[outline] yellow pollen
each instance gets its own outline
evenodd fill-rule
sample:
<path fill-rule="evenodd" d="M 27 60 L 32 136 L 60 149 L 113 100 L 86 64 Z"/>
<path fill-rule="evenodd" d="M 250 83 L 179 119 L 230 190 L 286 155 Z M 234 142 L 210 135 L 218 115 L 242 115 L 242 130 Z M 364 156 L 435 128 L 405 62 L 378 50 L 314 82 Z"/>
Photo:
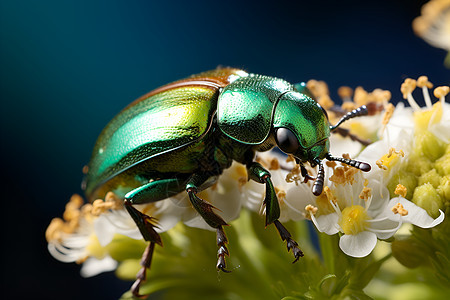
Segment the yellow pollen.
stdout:
<path fill-rule="evenodd" d="M 300 165 L 296 164 L 293 168 L 286 176 L 285 180 L 289 183 L 291 182 L 295 182 L 297 186 L 299 181 L 302 181 L 301 173 L 301 169 Z"/>
<path fill-rule="evenodd" d="M 368 179 L 365 179 L 363 184 L 365 188 L 366 187 L 367 187 L 369 182 Z"/>
<path fill-rule="evenodd" d="M 274 158 L 270 160 L 269 166 L 269 170 L 276 170 L 280 169 L 280 165 L 278 159 L 276 158 Z"/>
<path fill-rule="evenodd" d="M 371 219 L 367 214 L 366 210 L 362 206 L 358 205 L 352 205 L 354 206 L 347 207 L 342 211 L 342 215 L 338 223 L 342 229 L 345 234 L 351 235 L 355 235 L 359 233 L 364 231 L 367 227 L 367 220 Z"/>
<path fill-rule="evenodd" d="M 47 242 L 49 242 L 53 240 L 60 240 L 61 238 L 61 234 L 63 230 L 64 222 L 62 219 L 58 218 L 54 218 L 49 225 L 46 230 L 45 235 Z"/>
<path fill-rule="evenodd" d="M 372 196 L 371 193 L 372 189 L 367 187 L 364 187 L 359 196 L 359 198 L 364 200 L 366 201 Z"/>
<path fill-rule="evenodd" d="M 337 203 L 337 199 L 335 195 L 333 193 L 331 189 L 327 186 L 325 186 L 324 191 L 327 198 L 327 202 L 329 203 L 330 201 L 335 204 Z"/>
<path fill-rule="evenodd" d="M 323 95 L 316 101 L 325 109 L 329 109 L 334 106 L 334 103 L 329 96 L 330 95 Z"/>
<path fill-rule="evenodd" d="M 295 159 L 293 155 L 291 154 L 290 153 L 286 159 L 287 164 L 288 163 L 291 162 L 295 162 Z"/>
<path fill-rule="evenodd" d="M 394 194 L 401 196 L 405 198 L 407 193 L 407 189 L 404 185 L 400 184 L 398 184 L 395 189 Z"/>
<path fill-rule="evenodd" d="M 326 165 L 331 168 L 334 169 L 337 165 L 338 164 L 334 161 L 326 161 Z"/>
<path fill-rule="evenodd" d="M 420 76 L 417 80 L 417 87 L 422 88 L 426 86 L 427 88 L 431 89 L 433 86 L 433 84 L 429 81 L 427 76 Z"/>
<path fill-rule="evenodd" d="M 368 92 L 364 90 L 365 89 L 360 86 L 359 86 L 355 89 L 354 94 L 354 98 L 353 96 L 354 101 L 357 105 L 358 106 L 364 105 L 368 103 Z"/>
<path fill-rule="evenodd" d="M 444 98 L 450 91 L 450 87 L 448 86 L 440 86 L 435 88 L 433 93 L 436 98 Z"/>
<path fill-rule="evenodd" d="M 398 214 L 397 213 L 402 216 L 404 216 L 408 215 L 408 210 L 405 209 L 401 203 L 397 203 L 394 207 L 391 208 L 393 209 L 391 209 L 394 214 Z"/>
<path fill-rule="evenodd" d="M 338 185 L 340 184 L 344 185 L 348 183 L 349 184 L 353 184 L 355 180 L 354 175 L 359 171 L 358 169 L 346 166 L 342 166 L 340 167 L 336 167 L 333 171 L 333 175 L 328 179 Z"/>
<path fill-rule="evenodd" d="M 65 233 L 69 234 L 75 232 L 79 226 L 80 220 L 84 218 L 89 221 L 92 220 L 89 218 L 91 209 L 91 204 L 87 204 L 83 205 L 83 198 L 75 193 L 66 205 L 65 210 L 63 214 L 63 218 L 54 218 L 49 225 L 46 231 L 46 237 L 47 241 L 56 240 L 60 240 Z"/>
<path fill-rule="evenodd" d="M 395 109 L 394 105 L 391 103 L 390 103 L 386 106 L 385 111 L 385 113 L 383 117 L 382 123 L 385 127 L 387 125 L 393 114 Z"/>
<path fill-rule="evenodd" d="M 105 196 L 105 202 L 110 203 L 112 209 L 121 209 L 123 206 L 123 200 L 119 198 L 116 194 L 110 191 Z"/>
<path fill-rule="evenodd" d="M 342 109 L 346 111 L 350 111 L 358 107 L 357 106 L 354 102 L 349 101 L 345 101 L 341 106 Z"/>
<path fill-rule="evenodd" d="M 309 204 L 309 205 L 306 206 L 305 209 L 309 214 L 310 215 L 315 215 L 317 213 L 318 209 L 318 208 L 314 206 Z"/>
<path fill-rule="evenodd" d="M 242 187 L 248 182 L 248 178 L 247 171 L 245 166 L 241 164 L 237 164 L 235 168 L 234 167 L 234 172 L 232 172 L 231 177 L 238 182 L 238 187 L 241 192 L 242 192 Z"/>
<path fill-rule="evenodd" d="M 401 87 L 401 91 L 404 99 L 407 99 L 407 95 L 412 93 L 416 87 L 416 80 L 409 78 L 408 78 L 402 83 Z"/>
<path fill-rule="evenodd" d="M 353 93 L 353 89 L 347 86 L 343 86 L 339 88 L 337 92 L 340 98 L 344 100 L 346 99 L 350 99 L 352 97 Z"/>
<path fill-rule="evenodd" d="M 381 103 L 385 103 L 389 101 L 391 99 L 392 95 L 390 91 L 388 90 L 376 89 L 372 91 L 371 96 L 375 102 Z"/>
<path fill-rule="evenodd" d="M 282 189 L 278 187 L 275 187 L 275 192 L 280 203 L 283 203 L 285 201 L 286 197 L 286 191 L 285 191 Z"/>
<path fill-rule="evenodd" d="M 317 99 L 324 95 L 328 95 L 329 93 L 328 87 L 326 83 L 323 81 L 319 81 L 312 79 L 313 80 L 309 80 L 306 85 L 307 87 L 316 98 Z"/>

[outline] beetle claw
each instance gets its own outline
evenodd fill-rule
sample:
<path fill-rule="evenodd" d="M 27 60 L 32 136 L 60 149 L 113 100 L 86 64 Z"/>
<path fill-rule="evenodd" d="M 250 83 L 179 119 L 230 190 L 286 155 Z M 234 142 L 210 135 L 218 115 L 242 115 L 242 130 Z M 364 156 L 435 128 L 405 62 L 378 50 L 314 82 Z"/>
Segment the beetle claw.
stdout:
<path fill-rule="evenodd" d="M 299 249 L 298 244 L 296 241 L 291 238 L 291 235 L 287 229 L 277 220 L 274 223 L 279 233 L 282 240 L 284 241 L 286 240 L 288 253 L 292 248 L 292 253 L 294 254 L 295 260 L 291 263 L 294 263 L 298 261 L 300 257 L 303 257 L 304 255 L 300 248 Z"/>
<path fill-rule="evenodd" d="M 226 265 L 225 256 L 229 256 L 229 252 L 227 246 L 226 248 L 226 244 L 228 243 L 228 241 L 222 226 L 220 226 L 217 230 L 217 244 L 219 248 L 217 254 L 218 258 L 216 266 L 217 269 L 220 270 L 225 273 L 229 273 L 232 272 L 226 269 Z"/>

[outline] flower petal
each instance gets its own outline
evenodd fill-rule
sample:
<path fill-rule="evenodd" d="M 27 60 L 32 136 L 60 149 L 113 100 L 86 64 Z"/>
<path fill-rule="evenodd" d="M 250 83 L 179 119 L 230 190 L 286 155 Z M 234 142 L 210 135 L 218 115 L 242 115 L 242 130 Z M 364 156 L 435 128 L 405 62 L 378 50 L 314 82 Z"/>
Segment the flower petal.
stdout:
<path fill-rule="evenodd" d="M 91 277 L 101 273 L 115 270 L 117 268 L 118 262 L 113 259 L 109 256 L 106 256 L 106 257 L 100 260 L 93 257 L 89 257 L 82 265 L 82 267 L 80 271 L 81 276 L 86 278 L 87 277 Z"/>
<path fill-rule="evenodd" d="M 435 219 L 429 216 L 427 212 L 423 209 L 412 202 L 402 197 L 392 198 L 388 206 L 390 213 L 391 218 L 396 215 L 389 209 L 399 203 L 408 211 L 408 214 L 404 216 L 400 216 L 403 222 L 410 223 L 419 227 L 424 228 L 430 228 L 436 226 L 442 222 L 445 218 L 445 214 L 440 209 L 440 216 Z"/>
<path fill-rule="evenodd" d="M 371 232 L 364 231 L 354 235 L 344 235 L 340 238 L 339 245 L 342 251 L 347 255 L 354 257 L 364 257 L 368 255 L 372 252 L 375 247 L 377 242 L 377 238 L 375 234 Z"/>
<path fill-rule="evenodd" d="M 311 215 L 311 218 L 314 224 L 319 231 L 331 235 L 335 234 L 339 232 L 339 229 L 337 224 L 339 217 L 337 213 L 330 213 L 332 214 L 322 215 L 317 218 L 316 219 L 314 215 Z"/>

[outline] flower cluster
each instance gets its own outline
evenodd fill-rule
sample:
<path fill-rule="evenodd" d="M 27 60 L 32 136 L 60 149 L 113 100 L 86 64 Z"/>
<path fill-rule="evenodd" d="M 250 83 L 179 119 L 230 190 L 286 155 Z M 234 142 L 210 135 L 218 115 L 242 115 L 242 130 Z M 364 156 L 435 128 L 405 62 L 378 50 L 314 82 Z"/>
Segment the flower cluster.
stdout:
<path fill-rule="evenodd" d="M 73 262 L 82 263 L 81 276 L 90 277 L 102 272 L 115 270 L 120 262 L 137 253 L 141 256 L 145 246 L 141 233 L 123 205 L 123 200 L 118 198 L 114 193 L 108 192 L 104 199 L 97 199 L 92 204 L 84 202 L 81 196 L 75 195 L 70 199 L 62 218 L 56 218 L 52 220 L 46 232 L 49 252 L 57 259 L 63 262 Z M 157 232 L 164 232 L 174 227 L 178 222 L 182 222 L 188 226 L 205 229 L 212 230 L 191 206 L 186 195 L 180 194 L 175 197 L 144 205 L 135 205 L 139 210 L 157 219 Z M 228 222 L 238 217 L 241 209 L 242 195 L 239 189 L 241 174 L 243 166 L 234 163 L 231 168 L 227 169 L 219 181 L 210 189 L 200 192 L 199 196 L 208 201 L 221 212 L 222 218 Z M 135 249 L 130 253 L 130 249 Z"/>
<path fill-rule="evenodd" d="M 348 111 L 365 104 L 376 102 L 380 110 L 375 115 L 356 118 L 346 123 L 340 131 L 330 137 L 331 153 L 348 158 L 353 157 L 371 164 L 372 170 L 364 174 L 355 168 L 333 162 L 326 162 L 324 190 L 320 196 L 311 194 L 311 182 L 304 182 L 300 167 L 292 156 L 286 156 L 277 150 L 259 153 L 255 159 L 269 171 L 280 205 L 280 222 L 291 225 L 306 255 L 301 266 L 291 270 L 283 266 L 280 241 L 262 231 L 253 220 L 264 213 L 265 185 L 248 180 L 246 167 L 236 162 L 223 173 L 218 182 L 210 188 L 199 193 L 199 197 L 211 203 L 222 217 L 233 226 L 226 231 L 230 234 L 231 265 L 241 270 L 233 272 L 238 280 L 223 279 L 241 295 L 248 295 L 248 287 L 256 284 L 247 278 L 257 278 L 262 283 L 254 288 L 254 295 L 265 297 L 272 292 L 278 298 L 289 295 L 313 298 L 330 297 L 334 295 L 358 297 L 364 295 L 363 289 L 391 254 L 377 261 L 371 255 L 379 240 L 391 242 L 392 255 L 406 267 L 415 267 L 430 261 L 442 283 L 450 282 L 449 232 L 448 217 L 450 202 L 450 104 L 444 102 L 450 87 L 436 87 L 433 94 L 439 101 L 432 101 L 430 94 L 433 85 L 423 76 L 417 80 L 407 79 L 401 89 L 409 107 L 401 103 L 395 107 L 388 102 L 391 96 L 390 92 L 377 89 L 369 93 L 359 86 L 355 91 L 345 86 L 338 91 L 344 103 L 339 107 L 331 100 L 325 83 L 313 80 L 307 83 L 307 87 L 322 106 L 326 108 L 332 124 Z M 50 254 L 61 261 L 82 263 L 81 274 L 86 277 L 114 269 L 119 277 L 132 280 L 139 268 L 139 259 L 146 245 L 137 227 L 123 206 L 123 201 L 110 192 L 104 199 L 99 199 L 90 204 L 84 204 L 80 196 L 74 195 L 67 205 L 62 219 L 57 218 L 52 221 L 46 232 Z M 154 203 L 136 206 L 141 211 L 157 219 L 157 231 L 163 234 L 164 248 L 156 251 L 148 283 L 142 286 L 143 293 L 178 287 L 181 282 L 175 278 L 185 278 L 193 287 L 192 273 L 205 260 L 212 266 L 207 255 L 185 259 L 186 255 L 194 256 L 210 249 L 200 240 L 212 232 L 188 230 L 184 226 L 211 229 L 192 207 L 184 192 L 174 197 Z M 307 224 L 314 224 L 319 233 L 320 254 L 309 239 Z M 222 293 L 227 292 L 206 273 L 197 274 L 201 279 L 196 281 L 209 283 Z M 413 95 L 417 87 L 421 90 L 426 107 L 420 107 Z M 397 234 L 404 223 L 413 224 L 411 233 Z M 428 257 L 419 260 L 410 255 L 412 251 Z M 314 176 L 317 172 L 306 165 L 310 175 Z"/>

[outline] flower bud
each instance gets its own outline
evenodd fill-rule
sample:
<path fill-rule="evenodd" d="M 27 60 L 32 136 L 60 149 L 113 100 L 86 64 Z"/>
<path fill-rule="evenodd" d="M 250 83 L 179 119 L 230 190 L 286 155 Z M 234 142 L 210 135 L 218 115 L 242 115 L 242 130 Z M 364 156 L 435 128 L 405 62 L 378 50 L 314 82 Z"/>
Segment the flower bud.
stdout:
<path fill-rule="evenodd" d="M 435 161 L 435 165 L 434 166 L 435 168 L 441 176 L 448 175 L 450 175 L 450 144 L 447 148 L 446 153 L 441 157 Z"/>
<path fill-rule="evenodd" d="M 447 201 L 445 202 L 450 203 L 450 175 L 446 175 L 446 176 L 440 178 L 440 183 L 438 187 L 437 186 L 437 191 L 442 200 Z"/>
<path fill-rule="evenodd" d="M 443 209 L 444 205 L 443 201 L 434 187 L 429 183 L 425 183 L 425 184 L 418 186 L 414 191 L 412 202 L 427 211 L 428 215 L 429 215 L 433 218 L 439 217 L 439 209 Z"/>
<path fill-rule="evenodd" d="M 416 148 L 414 149 L 416 153 L 422 153 L 428 158 L 432 161 L 434 161 L 441 157 L 445 152 L 446 148 L 446 144 L 437 138 L 431 132 L 427 131 L 423 131 L 416 134 L 415 138 L 415 142 Z"/>
<path fill-rule="evenodd" d="M 427 157 L 423 156 L 420 152 L 413 152 L 408 158 L 408 163 L 406 169 L 408 172 L 412 172 L 416 176 L 421 176 L 421 174 L 425 173 L 432 169 L 433 168 L 433 164 L 431 160 Z"/>
<path fill-rule="evenodd" d="M 426 183 L 430 183 L 434 188 L 437 188 L 440 184 L 440 180 L 441 178 L 436 170 L 437 169 L 432 169 L 426 173 L 422 174 L 419 178 L 418 183 L 418 185 L 422 185 Z"/>

